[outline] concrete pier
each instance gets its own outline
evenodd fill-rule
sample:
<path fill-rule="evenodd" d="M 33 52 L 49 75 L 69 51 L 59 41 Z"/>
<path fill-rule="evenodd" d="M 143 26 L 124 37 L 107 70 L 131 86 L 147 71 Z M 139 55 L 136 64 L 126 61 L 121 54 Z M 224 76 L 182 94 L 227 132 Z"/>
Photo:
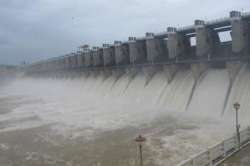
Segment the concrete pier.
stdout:
<path fill-rule="evenodd" d="M 88 52 L 87 50 L 84 54 L 85 60 L 85 67 L 89 67 L 93 66 L 93 59 L 90 49 Z"/>
<path fill-rule="evenodd" d="M 72 53 L 72 55 L 71 53 L 69 57 L 70 61 L 70 68 L 77 68 L 77 55 L 75 53 Z"/>
<path fill-rule="evenodd" d="M 64 69 L 63 57 L 62 59 L 61 57 L 57 59 L 57 67 L 56 65 L 57 69 L 57 70 L 61 70 Z"/>
<path fill-rule="evenodd" d="M 177 29 L 173 27 L 169 27 L 167 28 L 168 36 L 167 44 L 168 52 L 168 58 L 173 60 L 174 59 L 181 59 L 187 57 L 189 55 L 190 51 L 191 48 L 189 39 L 183 34 L 179 32 L 177 32 Z"/>
<path fill-rule="evenodd" d="M 116 41 L 114 42 L 115 56 L 115 64 L 118 65 L 128 65 L 129 63 L 129 49 L 128 44 L 122 44 L 122 42 L 120 41 Z"/>
<path fill-rule="evenodd" d="M 196 40 L 196 57 L 200 58 L 205 57 L 209 57 L 207 58 L 214 56 L 214 55 L 216 51 L 216 45 L 218 46 L 220 42 L 218 34 L 211 29 L 207 28 L 205 24 L 205 21 L 201 20 L 195 20 L 195 24 Z"/>
<path fill-rule="evenodd" d="M 83 67 L 84 67 L 84 57 L 83 52 L 79 51 L 77 53 L 77 67 L 80 67 L 78 68 Z"/>
<path fill-rule="evenodd" d="M 110 66 L 115 65 L 115 56 L 114 51 L 115 53 L 114 49 L 114 46 L 110 46 L 109 44 L 103 44 L 103 62 L 104 66 Z"/>
<path fill-rule="evenodd" d="M 103 48 L 93 47 L 92 50 L 93 62 L 93 66 L 98 67 L 103 66 L 104 65 L 103 54 Z"/>
<path fill-rule="evenodd" d="M 164 42 L 163 38 L 154 38 L 154 33 L 148 32 L 146 34 L 146 49 L 147 57 L 147 61 L 151 63 L 160 62 L 167 59 L 167 56 L 164 47 Z"/>
<path fill-rule="evenodd" d="M 146 50 L 145 41 L 139 41 L 135 39 L 137 38 L 133 37 L 129 37 L 128 45 L 129 47 L 129 52 L 130 64 L 140 64 L 145 63 L 146 59 Z"/>
<path fill-rule="evenodd" d="M 71 60 L 69 55 L 68 54 L 65 58 L 65 67 L 66 69 L 70 69 L 71 67 Z"/>
<path fill-rule="evenodd" d="M 247 54 L 249 51 L 249 31 L 249 25 L 246 21 L 242 19 L 241 12 L 235 11 L 231 11 L 230 14 L 230 16 L 232 28 L 231 37 L 232 35 L 232 50 L 233 54 L 237 55 L 242 54 Z"/>
<path fill-rule="evenodd" d="M 85 44 L 86 45 L 83 45 L 79 47 L 78 47 L 80 52 L 81 52 L 83 67 L 86 67 L 87 68 L 92 66 L 92 60 L 90 50 L 89 45 Z"/>

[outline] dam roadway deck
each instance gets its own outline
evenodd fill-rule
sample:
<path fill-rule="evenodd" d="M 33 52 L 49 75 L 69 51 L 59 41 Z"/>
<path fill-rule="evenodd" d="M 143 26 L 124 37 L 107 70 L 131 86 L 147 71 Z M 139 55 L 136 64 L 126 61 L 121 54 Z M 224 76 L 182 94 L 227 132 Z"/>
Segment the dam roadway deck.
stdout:
<path fill-rule="evenodd" d="M 250 164 L 250 145 L 247 146 L 238 152 L 233 155 L 229 158 L 219 165 L 220 166 L 249 166 Z"/>

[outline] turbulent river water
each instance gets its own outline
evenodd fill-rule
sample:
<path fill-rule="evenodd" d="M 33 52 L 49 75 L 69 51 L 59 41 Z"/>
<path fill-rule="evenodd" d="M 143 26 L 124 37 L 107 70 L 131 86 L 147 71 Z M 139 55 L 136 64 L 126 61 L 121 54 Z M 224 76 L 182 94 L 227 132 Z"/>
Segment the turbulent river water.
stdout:
<path fill-rule="evenodd" d="M 147 139 L 143 147 L 144 165 L 149 166 L 172 166 L 213 145 L 224 138 L 233 134 L 234 130 L 234 113 L 232 109 L 232 103 L 236 101 L 241 103 L 240 119 L 243 127 L 249 125 L 250 87 L 250 65 L 245 64 L 235 78 L 231 89 L 228 71 L 224 69 L 209 68 L 196 83 L 193 78 L 191 70 L 185 69 L 179 69 L 172 81 L 168 84 L 165 72 L 157 72 L 149 82 L 143 72 L 137 73 L 135 77 L 128 73 L 120 77 L 99 75 L 81 76 L 73 78 L 19 78 L 0 86 L 0 165 L 9 166 L 13 165 L 24 166 L 99 166 L 134 166 L 139 164 L 138 148 L 133 139 L 139 134 L 144 135 Z"/>

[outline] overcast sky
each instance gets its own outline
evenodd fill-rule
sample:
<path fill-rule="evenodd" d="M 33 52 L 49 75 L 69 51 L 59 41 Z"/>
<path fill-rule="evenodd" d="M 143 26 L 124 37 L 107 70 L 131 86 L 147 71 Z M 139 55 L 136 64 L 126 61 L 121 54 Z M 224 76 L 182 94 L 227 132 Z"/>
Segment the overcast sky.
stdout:
<path fill-rule="evenodd" d="M 146 32 L 161 32 L 165 30 L 167 26 L 183 26 L 193 24 L 194 19 L 203 19 L 208 20 L 227 16 L 230 10 L 250 11 L 250 0 L 0 0 L 0 64 L 18 64 L 22 61 L 32 62 L 50 57 L 59 56 L 76 50 L 79 45 L 84 44 L 88 44 L 92 46 L 97 46 L 103 43 L 113 43 L 114 40 L 126 40 L 128 36 L 142 36 Z"/>

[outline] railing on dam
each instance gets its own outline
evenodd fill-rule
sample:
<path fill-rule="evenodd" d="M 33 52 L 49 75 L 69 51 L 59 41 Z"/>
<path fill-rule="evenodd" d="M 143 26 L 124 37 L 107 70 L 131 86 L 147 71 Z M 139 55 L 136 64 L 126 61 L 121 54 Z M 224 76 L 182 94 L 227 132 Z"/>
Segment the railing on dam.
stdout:
<path fill-rule="evenodd" d="M 240 149 L 239 147 L 236 135 L 233 136 L 211 147 L 210 147 L 206 150 L 192 157 L 185 161 L 184 161 L 177 165 L 178 166 L 216 166 L 218 165 L 229 157 L 233 154 L 240 150 L 242 148 L 250 143 L 250 125 L 249 127 L 245 129 L 240 132 Z"/>

